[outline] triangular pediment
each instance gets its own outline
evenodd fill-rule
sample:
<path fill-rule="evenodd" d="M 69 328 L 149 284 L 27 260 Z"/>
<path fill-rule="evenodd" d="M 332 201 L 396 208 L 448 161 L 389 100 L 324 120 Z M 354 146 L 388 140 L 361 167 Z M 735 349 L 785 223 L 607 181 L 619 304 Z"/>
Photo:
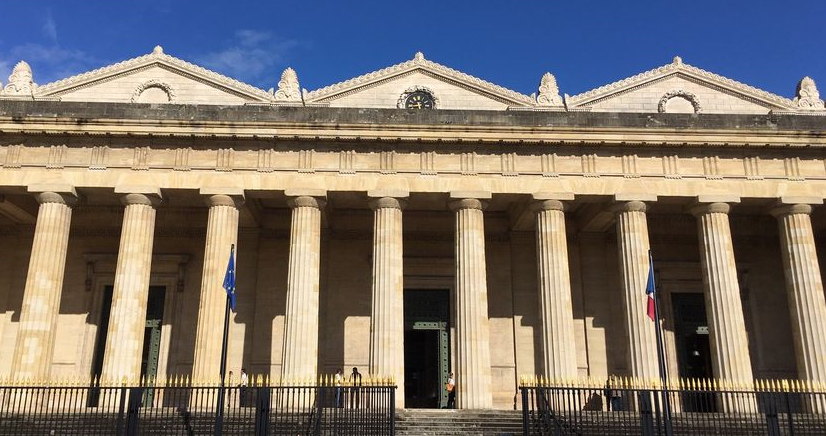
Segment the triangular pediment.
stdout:
<path fill-rule="evenodd" d="M 208 104 L 242 104 L 250 102 L 272 102 L 272 95 L 260 89 L 164 53 L 159 46 L 152 53 L 37 87 L 34 94 L 34 98 L 57 98 L 64 101 L 148 102 L 153 103 Z"/>
<path fill-rule="evenodd" d="M 669 112 L 668 107 L 672 98 L 681 101 L 685 108 L 691 109 L 697 113 L 766 113 L 772 110 L 796 110 L 792 100 L 765 91 L 684 63 L 679 57 L 675 57 L 674 62 L 616 82 L 577 95 L 565 97 L 568 110 L 581 110 L 623 112 Z"/>
<path fill-rule="evenodd" d="M 426 59 L 420 52 L 413 59 L 316 90 L 307 93 L 304 98 L 306 104 L 328 105 L 335 107 L 370 107 L 393 108 L 400 107 L 404 95 L 416 90 L 425 90 L 433 94 L 438 103 L 437 107 L 443 109 L 506 109 L 510 107 L 529 107 L 535 105 L 532 97 L 497 85 Z"/>

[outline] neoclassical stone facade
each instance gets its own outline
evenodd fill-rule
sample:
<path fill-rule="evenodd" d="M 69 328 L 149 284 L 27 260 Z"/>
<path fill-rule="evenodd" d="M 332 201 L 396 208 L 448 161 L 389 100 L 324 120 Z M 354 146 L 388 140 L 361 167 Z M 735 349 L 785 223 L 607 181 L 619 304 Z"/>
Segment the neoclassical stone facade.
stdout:
<path fill-rule="evenodd" d="M 623 375 L 651 378 L 658 376 L 653 323 L 645 316 L 648 252 L 652 253 L 661 300 L 668 369 L 673 377 L 716 377 L 739 381 L 780 377 L 826 381 L 826 312 L 821 265 L 826 234 L 826 113 L 813 79 L 802 79 L 793 98 L 784 98 L 686 64 L 679 57 L 662 67 L 575 96 L 564 95 L 552 73 L 542 74 L 536 94 L 521 94 L 438 64 L 417 53 L 412 60 L 314 91 L 301 90 L 296 71 L 287 68 L 275 89 L 264 91 L 165 54 L 159 46 L 150 54 L 42 86 L 24 61 L 16 66 L 0 97 L 0 378 L 54 379 L 99 377 L 115 380 L 186 375 L 202 381 L 218 378 L 225 293 L 221 286 L 231 245 L 237 246 L 237 307 L 230 324 L 229 368 L 284 379 L 306 379 L 352 367 L 398 380 L 398 407 L 437 407 L 444 404 L 443 383 L 449 371 L 457 375 L 459 408 L 513 408 L 519 376 L 539 374 L 558 379 Z"/>

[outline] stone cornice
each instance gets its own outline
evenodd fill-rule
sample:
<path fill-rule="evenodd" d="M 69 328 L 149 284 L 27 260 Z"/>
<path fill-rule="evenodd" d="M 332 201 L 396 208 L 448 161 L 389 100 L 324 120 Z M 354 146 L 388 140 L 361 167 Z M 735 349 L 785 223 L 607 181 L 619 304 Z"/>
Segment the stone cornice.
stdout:
<path fill-rule="evenodd" d="M 497 143 L 580 145 L 628 145 L 727 146 L 826 146 L 826 138 L 822 133 L 826 124 L 824 118 L 790 114 L 776 115 L 721 115 L 635 114 L 579 112 L 510 112 L 441 110 L 415 113 L 390 109 L 363 109 L 310 107 L 294 108 L 254 106 L 220 107 L 168 104 L 161 107 L 139 104 L 1 101 L 0 106 L 0 133 L 36 135 L 72 135 L 116 137 L 252 138 L 319 141 L 452 142 L 459 144 Z"/>

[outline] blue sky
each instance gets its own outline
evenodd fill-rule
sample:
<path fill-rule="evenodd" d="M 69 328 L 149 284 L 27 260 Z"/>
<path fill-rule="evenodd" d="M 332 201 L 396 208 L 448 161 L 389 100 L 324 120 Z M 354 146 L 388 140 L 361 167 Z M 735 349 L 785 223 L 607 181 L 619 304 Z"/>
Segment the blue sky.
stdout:
<path fill-rule="evenodd" d="M 427 58 L 526 94 L 534 92 L 544 71 L 555 73 L 562 92 L 574 94 L 668 63 L 677 53 L 687 63 L 790 98 L 801 76 L 812 76 L 826 95 L 826 1 L 708 0 L 676 1 L 489 1 L 300 1 L 286 0 L 251 2 L 238 0 L 229 2 L 155 0 L 133 1 L 27 1 L 4 5 L 0 20 L 0 82 L 4 83 L 17 60 L 25 59 L 32 65 L 36 81 L 41 84 L 150 52 L 157 43 L 163 45 L 166 52 L 265 89 L 276 86 L 281 71 L 288 65 L 297 70 L 302 86 L 311 90 L 411 58 L 420 49 Z"/>

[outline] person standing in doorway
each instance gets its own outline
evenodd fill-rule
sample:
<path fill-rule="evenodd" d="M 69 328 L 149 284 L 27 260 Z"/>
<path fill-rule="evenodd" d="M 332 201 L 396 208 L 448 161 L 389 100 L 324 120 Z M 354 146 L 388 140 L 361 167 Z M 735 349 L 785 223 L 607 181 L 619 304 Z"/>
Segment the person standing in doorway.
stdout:
<path fill-rule="evenodd" d="M 447 408 L 451 409 L 455 408 L 456 383 L 454 377 L 454 373 L 450 372 L 447 382 L 445 386 L 448 395 Z"/>
<path fill-rule="evenodd" d="M 359 408 L 360 404 L 360 388 L 362 381 L 362 375 L 358 371 L 357 367 L 353 367 L 352 372 L 348 380 L 351 385 L 351 408 Z"/>
<path fill-rule="evenodd" d="M 244 405 L 246 393 L 246 389 L 248 385 L 248 376 L 245 368 L 242 368 L 240 373 L 239 394 L 239 405 L 242 406 Z"/>

